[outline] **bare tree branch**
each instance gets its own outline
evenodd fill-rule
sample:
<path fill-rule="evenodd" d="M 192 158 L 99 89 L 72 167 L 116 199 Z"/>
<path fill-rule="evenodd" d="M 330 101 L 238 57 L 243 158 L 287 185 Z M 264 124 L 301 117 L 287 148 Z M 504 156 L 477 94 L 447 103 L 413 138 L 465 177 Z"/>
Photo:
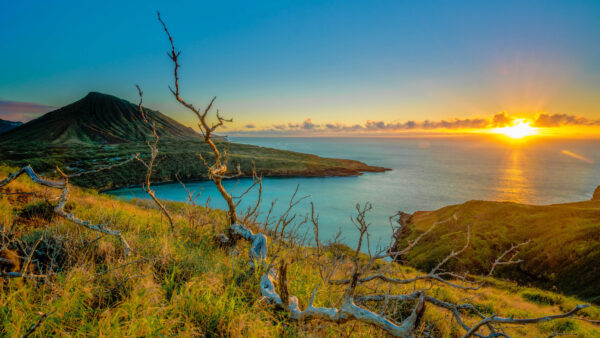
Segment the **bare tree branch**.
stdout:
<path fill-rule="evenodd" d="M 174 225 L 172 217 L 164 205 L 156 196 L 154 191 L 151 187 L 151 179 L 154 163 L 159 153 L 158 144 L 159 140 L 159 136 L 157 132 L 155 121 L 150 118 L 144 110 L 142 105 L 143 99 L 143 93 L 139 85 L 136 85 L 140 99 L 138 106 L 139 110 L 144 121 L 151 128 L 154 139 L 154 143 L 146 142 L 150 150 L 150 157 L 148 161 L 145 161 L 137 154 L 133 157 L 145 166 L 147 170 L 144 184 L 142 185 L 144 190 L 152 199 L 166 217 L 172 230 L 174 230 Z"/>
<path fill-rule="evenodd" d="M 223 118 L 217 109 L 216 116 L 217 122 L 210 125 L 207 119 L 207 115 L 210 111 L 217 97 L 214 97 L 202 112 L 192 104 L 187 102 L 180 96 L 179 75 L 179 59 L 180 51 L 176 51 L 173 39 L 166 25 L 162 19 L 159 12 L 157 12 L 158 18 L 170 42 L 171 50 L 168 54 L 174 66 L 174 87 L 169 87 L 171 92 L 177 101 L 196 115 L 199 121 L 198 126 L 204 137 L 205 142 L 208 144 L 214 156 L 214 162 L 211 166 L 201 155 L 201 158 L 208 170 L 209 174 L 209 178 L 213 180 L 218 190 L 227 203 L 229 209 L 228 213 L 230 225 L 236 224 L 237 220 L 236 205 L 231 196 L 225 189 L 222 184 L 222 179 L 231 178 L 226 175 L 228 154 L 227 152 L 221 153 L 212 139 L 212 133 L 226 122 L 232 122 L 232 119 Z"/>

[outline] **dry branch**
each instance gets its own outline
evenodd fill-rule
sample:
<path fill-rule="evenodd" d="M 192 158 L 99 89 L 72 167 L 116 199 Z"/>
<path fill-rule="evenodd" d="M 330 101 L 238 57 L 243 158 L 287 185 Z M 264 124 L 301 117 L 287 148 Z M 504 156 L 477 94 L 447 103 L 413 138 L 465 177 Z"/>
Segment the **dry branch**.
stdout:
<path fill-rule="evenodd" d="M 144 184 L 143 185 L 143 189 L 152 199 L 166 217 L 172 230 L 174 230 L 174 224 L 170 214 L 163 203 L 156 197 L 155 193 L 151 187 L 151 179 L 154 163 L 159 153 L 158 144 L 159 140 L 159 136 L 157 132 L 155 121 L 150 119 L 148 115 L 144 110 L 142 106 L 143 100 L 143 93 L 139 85 L 136 85 L 140 99 L 138 106 L 139 110 L 144 121 L 151 128 L 154 139 L 154 142 L 147 141 L 147 145 L 150 150 L 150 157 L 148 161 L 145 161 L 137 154 L 133 157 L 145 166 L 147 170 Z"/>
<path fill-rule="evenodd" d="M 119 231 L 106 228 L 106 224 L 94 224 L 89 221 L 82 220 L 76 217 L 71 213 L 67 213 L 64 208 L 68 200 L 68 195 L 69 191 L 68 186 L 68 179 L 70 176 L 64 173 L 58 168 L 57 169 L 63 177 L 63 182 L 57 182 L 40 178 L 29 165 L 27 165 L 16 172 L 11 174 L 0 182 L 0 187 L 7 185 L 22 174 L 27 174 L 33 182 L 41 185 L 58 189 L 62 189 L 62 193 L 59 197 L 59 204 L 54 208 L 54 212 L 60 216 L 74 223 L 92 230 L 115 236 L 120 239 L 124 247 L 126 256 L 128 255 L 131 249 L 126 241 Z M 19 276 L 5 276 L 8 277 L 14 277 L 27 276 L 23 274 L 19 274 Z M 110 168 L 106 167 L 93 171 L 105 170 Z M 129 159 L 119 165 L 129 162 L 132 159 Z M 82 173 L 75 176 L 80 176 Z M 114 167 L 115 165 L 109 167 Z"/>
<path fill-rule="evenodd" d="M 472 304 L 457 304 L 440 300 L 426 294 L 426 290 L 418 290 L 409 294 L 391 294 L 355 295 L 358 285 L 377 279 L 394 284 L 406 284 L 424 280 L 434 280 L 458 289 L 472 290 L 477 288 L 461 285 L 448 281 L 444 277 L 456 278 L 465 281 L 464 277 L 451 272 L 438 272 L 448 260 L 457 256 L 464 251 L 470 242 L 468 233 L 466 244 L 460 250 L 452 252 L 426 275 L 408 279 L 394 279 L 381 274 L 361 278 L 363 272 L 371 264 L 371 259 L 367 265 L 359 265 L 357 257 L 354 261 L 356 265 L 351 279 L 331 282 L 333 284 L 349 284 L 348 288 L 344 294 L 341 307 L 337 308 L 314 307 L 318 284 L 314 289 L 307 307 L 303 311 L 300 307 L 298 298 L 294 296 L 287 296 L 285 301 L 281 295 L 287 294 L 287 285 L 280 285 L 276 288 L 275 284 L 287 283 L 287 277 L 280 275 L 288 270 L 283 266 L 279 271 L 269 265 L 260 280 L 261 294 L 267 301 L 289 312 L 291 318 L 300 321 L 316 319 L 339 323 L 356 320 L 374 325 L 397 337 L 412 337 L 425 310 L 425 303 L 448 310 L 466 332 L 465 337 L 473 336 L 482 337 L 510 337 L 501 328 L 493 325 L 508 324 L 528 324 L 569 317 L 589 305 L 579 305 L 571 311 L 561 314 L 536 318 L 507 318 L 495 316 L 486 317 Z M 267 237 L 262 233 L 254 233 L 244 225 L 235 224 L 231 227 L 232 233 L 251 242 L 249 253 L 252 267 L 256 269 L 256 263 L 260 262 L 265 267 L 268 254 Z M 360 304 L 375 302 L 387 303 L 391 301 L 402 302 L 416 302 L 411 314 L 400 323 L 396 323 L 383 314 L 378 314 L 366 308 Z M 364 213 L 369 210 L 369 204 L 362 208 L 358 208 L 359 216 L 354 219 L 357 228 L 361 234 L 355 258 L 359 254 L 360 248 L 368 240 L 367 231 L 368 225 L 364 218 Z M 470 327 L 461 316 L 465 310 L 482 319 L 476 324 Z M 514 245 L 497 259 L 494 266 L 502 263 L 505 256 L 524 244 Z M 487 336 L 476 332 L 485 326 L 491 333 Z M 507 262 L 513 263 L 514 254 Z M 313 214 L 313 219 L 317 222 Z"/>
<path fill-rule="evenodd" d="M 237 220 L 236 206 L 231 195 L 227 192 L 222 183 L 222 180 L 235 177 L 241 174 L 239 167 L 237 175 L 227 176 L 227 165 L 229 154 L 226 150 L 220 151 L 212 139 L 212 133 L 227 122 L 232 122 L 232 119 L 223 118 L 217 109 L 215 116 L 218 121 L 209 125 L 207 118 L 208 113 L 210 112 L 217 97 L 213 98 L 203 111 L 197 108 L 192 104 L 187 102 L 180 96 L 179 75 L 179 56 L 181 52 L 176 50 L 173 39 L 166 25 L 162 19 L 159 12 L 157 12 L 158 18 L 170 42 L 171 50 L 168 54 L 174 66 L 174 87 L 169 87 L 170 91 L 178 102 L 196 115 L 199 121 L 198 126 L 204 137 L 205 142 L 209 145 L 214 157 L 214 162 L 211 166 L 201 154 L 200 158 L 207 168 L 209 177 L 215 184 L 222 197 L 224 198 L 228 205 L 228 216 L 231 225 L 235 224 Z"/>

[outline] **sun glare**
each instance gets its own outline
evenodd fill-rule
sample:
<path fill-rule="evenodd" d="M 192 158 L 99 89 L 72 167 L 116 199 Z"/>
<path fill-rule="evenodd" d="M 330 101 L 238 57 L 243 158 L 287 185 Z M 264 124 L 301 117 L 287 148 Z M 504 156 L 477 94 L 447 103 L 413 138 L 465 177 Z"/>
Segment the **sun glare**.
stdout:
<path fill-rule="evenodd" d="M 519 119 L 514 121 L 513 125 L 505 127 L 492 129 L 494 130 L 491 131 L 498 134 L 502 134 L 513 139 L 519 139 L 523 138 L 527 136 L 536 135 L 538 134 L 538 129 L 529 125 L 531 123 L 523 119 Z"/>

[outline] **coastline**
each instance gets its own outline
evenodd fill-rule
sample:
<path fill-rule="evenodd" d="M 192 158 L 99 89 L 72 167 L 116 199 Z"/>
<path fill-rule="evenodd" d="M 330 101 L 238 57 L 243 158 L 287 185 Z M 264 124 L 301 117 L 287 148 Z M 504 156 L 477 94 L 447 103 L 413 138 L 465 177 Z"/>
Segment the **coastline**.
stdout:
<path fill-rule="evenodd" d="M 354 177 L 363 175 L 365 173 L 383 173 L 394 169 L 376 166 L 371 166 L 358 161 L 350 160 L 346 160 L 349 161 L 358 162 L 365 165 L 363 169 L 329 168 L 325 168 L 322 170 L 317 170 L 308 172 L 304 171 L 290 172 L 285 174 L 277 173 L 279 174 L 259 173 L 265 178 L 277 179 L 278 178 L 284 179 L 303 178 L 315 178 L 338 177 Z M 112 187 L 107 189 L 99 188 L 90 188 L 98 190 L 99 193 L 106 193 L 120 189 L 135 188 L 141 187 L 143 184 L 133 184 L 131 185 L 127 185 Z M 189 178 L 182 180 L 183 183 L 206 182 L 211 180 L 206 177 L 200 177 L 198 178 Z M 168 181 L 152 182 L 152 185 L 164 185 L 178 183 L 178 180 L 166 180 Z M 253 176 L 245 174 L 234 178 L 226 179 L 223 181 L 231 181 L 239 179 L 248 179 Z"/>

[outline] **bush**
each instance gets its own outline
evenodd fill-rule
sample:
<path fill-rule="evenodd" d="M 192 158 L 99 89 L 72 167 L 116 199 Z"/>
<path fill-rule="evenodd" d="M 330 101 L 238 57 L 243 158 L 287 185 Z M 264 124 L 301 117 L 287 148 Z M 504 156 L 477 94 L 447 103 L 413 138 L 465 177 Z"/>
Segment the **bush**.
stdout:
<path fill-rule="evenodd" d="M 47 201 L 38 201 L 27 204 L 23 209 L 18 211 L 18 217 L 22 219 L 28 220 L 36 218 L 44 220 L 49 222 L 53 220 L 56 215 L 54 211 L 54 206 Z"/>
<path fill-rule="evenodd" d="M 521 296 L 525 299 L 535 303 L 549 305 L 557 305 L 562 304 L 563 300 L 560 296 L 554 295 L 548 293 L 540 292 L 523 292 Z"/>

